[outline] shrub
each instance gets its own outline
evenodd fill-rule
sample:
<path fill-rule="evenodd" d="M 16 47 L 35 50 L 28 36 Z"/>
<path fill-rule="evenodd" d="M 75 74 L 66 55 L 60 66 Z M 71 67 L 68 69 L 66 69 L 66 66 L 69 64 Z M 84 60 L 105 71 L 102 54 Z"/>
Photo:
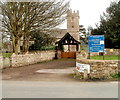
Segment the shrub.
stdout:
<path fill-rule="evenodd" d="M 120 72 L 118 73 L 116 73 L 112 75 L 112 78 L 115 79 L 120 79 Z"/>
<path fill-rule="evenodd" d="M 41 48 L 39 49 L 41 50 L 55 50 L 56 46 L 45 46 Z"/>

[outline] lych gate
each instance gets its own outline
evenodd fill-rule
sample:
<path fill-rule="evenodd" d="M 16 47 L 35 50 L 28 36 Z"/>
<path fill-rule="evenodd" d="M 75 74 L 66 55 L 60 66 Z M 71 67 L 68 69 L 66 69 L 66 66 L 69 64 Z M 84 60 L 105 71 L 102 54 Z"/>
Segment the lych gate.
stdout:
<path fill-rule="evenodd" d="M 61 52 L 61 57 L 64 58 L 76 58 L 76 51 L 79 51 L 80 47 L 79 49 L 80 42 L 79 42 L 72 37 L 69 33 L 67 33 L 61 38 L 62 39 L 55 43 L 58 44 L 58 50 L 59 50 L 63 51 Z M 64 51 L 63 48 L 64 44 L 66 47 L 66 49 L 64 46 Z M 76 47 L 75 48 L 75 46 L 76 46 Z"/>

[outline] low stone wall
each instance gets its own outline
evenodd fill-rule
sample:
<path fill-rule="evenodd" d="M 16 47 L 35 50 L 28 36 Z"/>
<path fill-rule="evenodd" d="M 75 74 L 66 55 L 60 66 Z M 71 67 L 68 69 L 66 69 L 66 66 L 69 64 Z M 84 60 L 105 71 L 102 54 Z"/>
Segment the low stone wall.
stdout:
<path fill-rule="evenodd" d="M 3 67 L 3 58 L 4 57 L 0 56 L 0 69 L 4 68 Z"/>
<path fill-rule="evenodd" d="M 120 55 L 120 49 L 105 49 L 104 55 Z M 79 51 L 81 52 L 77 52 L 76 55 L 76 59 L 77 59 L 80 58 L 78 59 L 86 58 L 87 60 L 88 56 L 88 51 Z M 94 52 L 90 53 L 90 56 L 94 56 L 99 55 L 99 52 Z"/>
<path fill-rule="evenodd" d="M 3 68 L 9 68 L 11 65 L 11 58 L 9 57 L 5 57 L 7 58 L 3 58 Z"/>
<path fill-rule="evenodd" d="M 76 60 L 80 59 L 84 59 L 82 58 L 87 59 L 88 55 L 88 53 L 84 51 L 80 51 L 82 52 L 76 52 Z"/>
<path fill-rule="evenodd" d="M 120 55 L 120 49 L 105 49 L 105 55 Z"/>
<path fill-rule="evenodd" d="M 119 69 L 118 71 L 118 66 L 120 63 L 120 59 L 119 61 L 117 60 L 96 60 L 82 59 L 77 59 L 77 62 L 83 64 L 89 64 L 90 66 L 90 72 L 89 76 L 93 78 L 110 78 L 112 74 L 118 73 Z"/>
<path fill-rule="evenodd" d="M 87 59 L 88 57 L 88 52 L 80 51 L 82 52 L 77 52 L 76 56 L 76 60 L 78 63 L 85 64 L 89 64 L 90 66 L 90 77 L 99 78 L 109 77 L 112 75 L 110 74 L 118 73 L 118 71 L 120 72 L 120 69 L 119 71 L 118 69 L 119 63 L 120 65 L 120 60 L 93 60 Z M 120 49 L 105 49 L 105 55 L 120 55 Z M 99 53 L 91 53 L 90 56 L 100 55 L 99 54 Z"/>
<path fill-rule="evenodd" d="M 13 54 L 10 58 L 4 58 L 3 60 L 4 64 L 3 62 L 4 65 L 3 68 L 14 67 L 18 67 L 27 65 L 34 64 L 40 62 L 51 60 L 55 58 L 55 51 L 49 50 L 51 51 L 40 51 L 36 52 L 32 53 L 34 52 L 28 54 L 24 54 L 23 56 L 23 54 L 17 55 Z"/>

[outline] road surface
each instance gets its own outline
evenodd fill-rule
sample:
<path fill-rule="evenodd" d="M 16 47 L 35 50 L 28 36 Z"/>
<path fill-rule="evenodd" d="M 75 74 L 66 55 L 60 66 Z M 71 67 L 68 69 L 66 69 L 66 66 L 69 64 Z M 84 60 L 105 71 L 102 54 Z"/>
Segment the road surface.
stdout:
<path fill-rule="evenodd" d="M 55 82 L 31 81 L 3 81 L 2 92 L 4 93 L 2 94 L 3 98 L 118 98 L 118 82 Z"/>

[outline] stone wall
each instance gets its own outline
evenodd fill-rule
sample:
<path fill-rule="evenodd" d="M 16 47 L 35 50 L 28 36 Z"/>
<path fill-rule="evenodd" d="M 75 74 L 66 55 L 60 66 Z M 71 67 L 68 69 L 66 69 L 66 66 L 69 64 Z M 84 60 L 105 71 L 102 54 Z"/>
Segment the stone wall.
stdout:
<path fill-rule="evenodd" d="M 61 51 L 58 50 L 57 53 L 57 59 L 61 59 Z"/>
<path fill-rule="evenodd" d="M 3 67 L 3 58 L 4 57 L 0 56 L 0 69 L 4 68 Z"/>
<path fill-rule="evenodd" d="M 105 49 L 105 55 L 120 55 L 120 49 Z"/>
<path fill-rule="evenodd" d="M 112 73 L 113 74 L 118 72 L 118 70 L 120 73 L 120 69 L 119 71 L 118 68 L 120 63 L 120 60 L 91 60 L 86 58 L 88 58 L 88 54 L 86 50 L 86 52 L 82 51 L 81 52 L 77 52 L 76 57 L 76 61 L 82 64 L 89 64 L 90 66 L 90 77 L 99 78 L 110 77 Z M 105 55 L 120 55 L 120 49 L 105 49 Z M 90 56 L 100 55 L 99 54 L 99 53 L 91 53 Z"/>
<path fill-rule="evenodd" d="M 120 59 L 119 61 L 117 60 L 96 60 L 82 59 L 77 59 L 77 62 L 83 64 L 89 64 L 90 66 L 90 72 L 89 76 L 93 78 L 110 78 L 111 75 L 117 73 L 118 73 L 118 70 L 120 72 L 119 68 L 118 67 L 120 63 Z"/>
<path fill-rule="evenodd" d="M 87 59 L 88 55 L 88 53 L 84 51 L 80 51 L 82 52 L 76 52 L 76 60 L 79 59 L 84 59 L 82 58 Z"/>
<path fill-rule="evenodd" d="M 105 49 L 104 55 L 120 55 L 120 49 Z M 77 54 L 76 58 L 82 58 L 80 59 L 85 58 L 87 59 L 88 57 L 88 51 L 79 51 L 81 52 L 77 52 L 76 56 Z M 94 52 L 90 53 L 90 56 L 94 56 L 99 55 L 99 52 Z"/>
<path fill-rule="evenodd" d="M 34 52 L 26 54 L 22 55 L 24 54 L 17 55 L 13 54 L 10 58 L 4 58 L 3 60 L 4 64 L 3 62 L 4 65 L 3 68 L 13 67 L 17 67 L 24 66 L 37 63 L 40 62 L 51 60 L 55 58 L 55 51 L 49 50 L 51 51 L 40 51 L 36 52 L 32 53 Z"/>
<path fill-rule="evenodd" d="M 9 68 L 11 65 L 11 58 L 10 57 L 6 57 L 4 58 L 3 59 L 3 66 L 4 64 L 3 68 Z"/>
<path fill-rule="evenodd" d="M 78 59 L 77 62 L 83 64 L 89 64 L 90 66 L 90 72 L 89 76 L 93 78 L 110 78 L 111 75 L 117 73 L 118 73 L 119 69 L 118 71 L 118 66 L 120 63 L 120 59 L 119 61 L 117 60 L 96 60 L 82 59 Z"/>
<path fill-rule="evenodd" d="M 104 51 L 104 55 L 120 55 L 120 49 L 105 49 Z M 95 52 L 94 54 L 94 51 L 92 54 L 91 52 L 91 56 L 98 55 L 100 54 Z"/>

